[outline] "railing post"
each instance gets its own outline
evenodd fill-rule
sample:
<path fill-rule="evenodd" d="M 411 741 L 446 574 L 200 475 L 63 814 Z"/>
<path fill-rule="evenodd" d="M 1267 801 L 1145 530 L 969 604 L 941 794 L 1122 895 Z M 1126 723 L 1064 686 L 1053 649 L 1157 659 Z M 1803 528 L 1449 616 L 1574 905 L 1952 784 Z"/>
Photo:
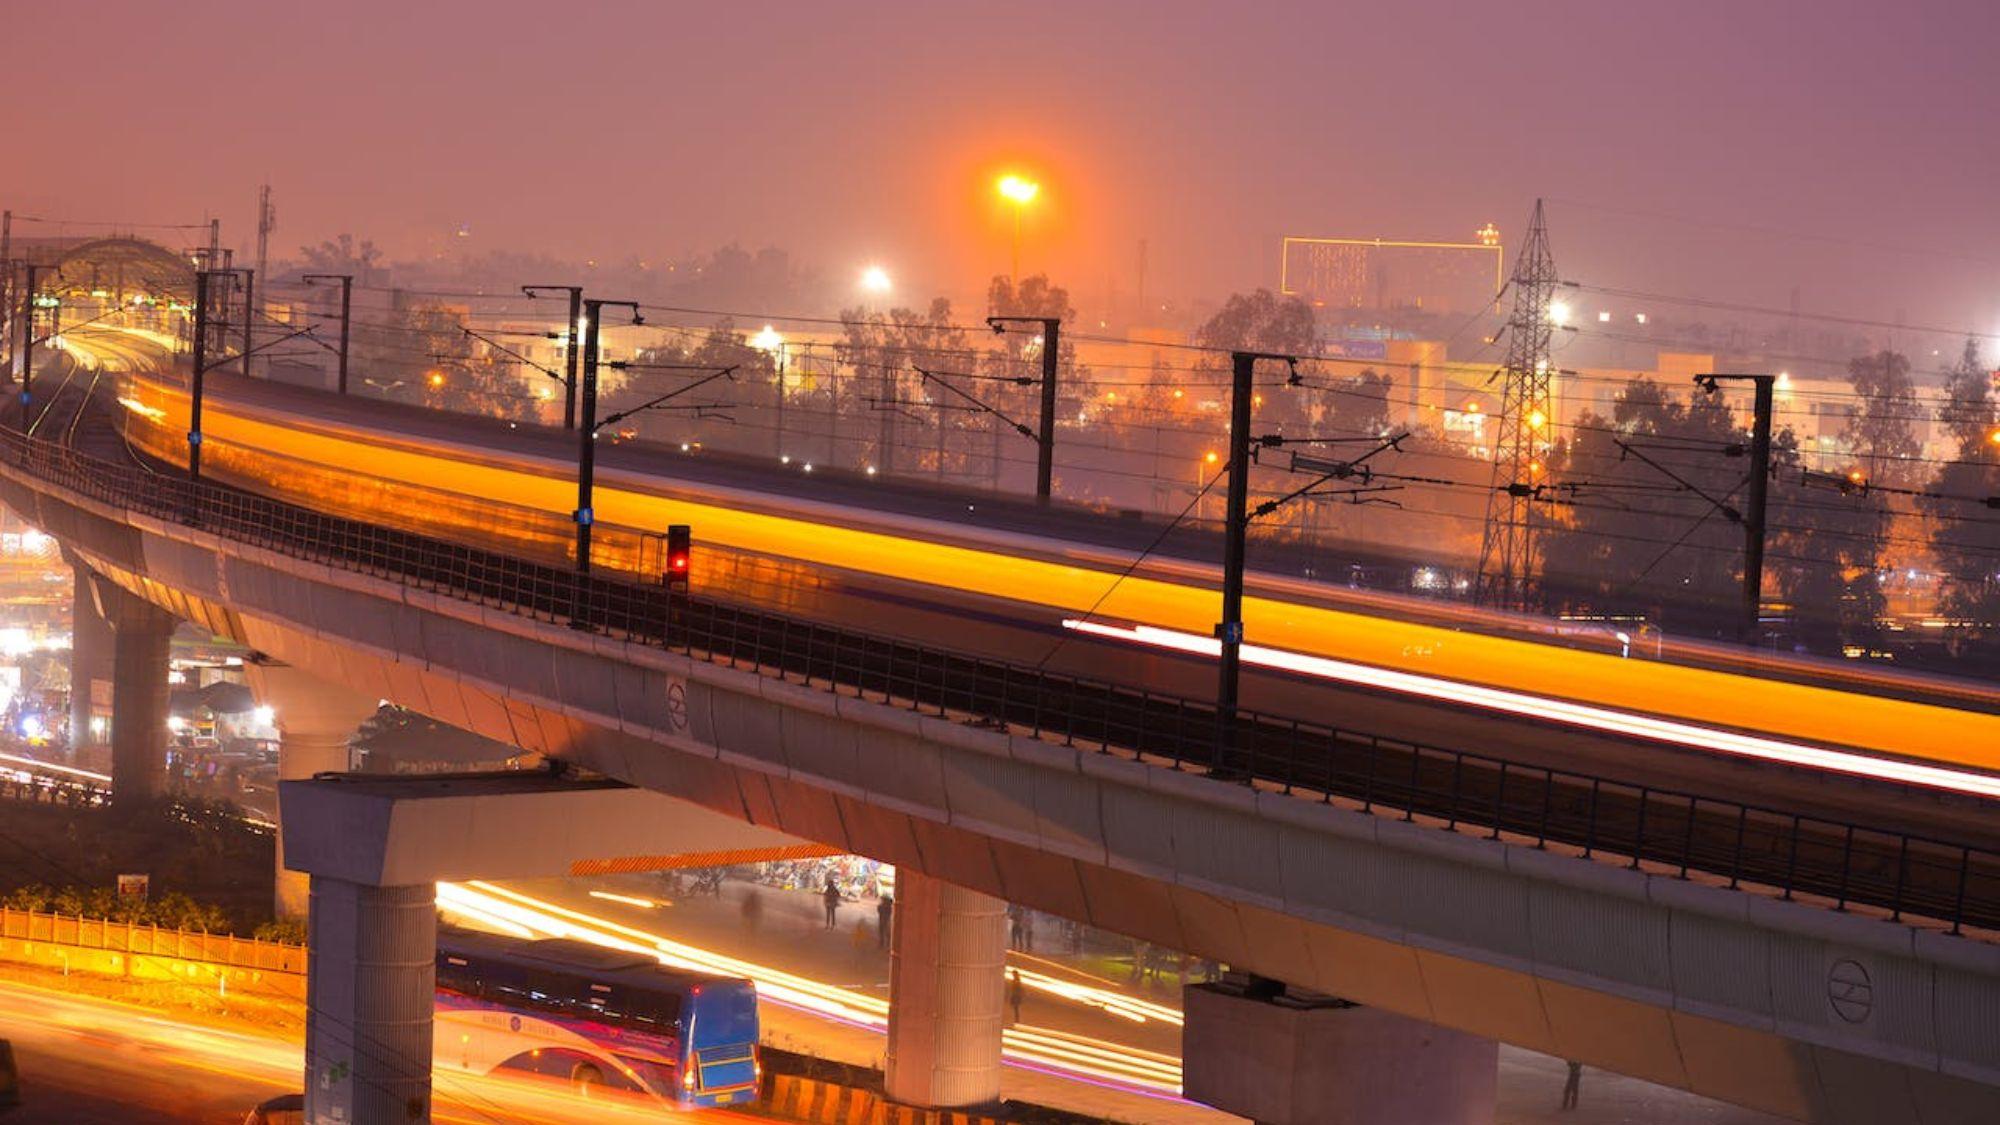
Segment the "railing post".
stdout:
<path fill-rule="evenodd" d="M 1909 836 L 1903 833 L 1899 838 L 1899 843 L 1896 876 L 1892 901 L 1892 921 L 1900 921 L 1902 896 L 1904 891 L 1906 866 L 1909 848 Z"/>
<path fill-rule="evenodd" d="M 1970 861 L 1970 846 L 1961 846 L 1961 863 L 1959 871 L 1950 933 L 1955 937 L 1961 934 Z"/>
<path fill-rule="evenodd" d="M 1792 818 L 1792 826 L 1789 855 L 1784 885 L 1781 898 L 1787 901 L 1791 900 L 1793 896 L 1792 886 L 1795 878 L 1799 847 L 1802 816 L 1795 813 Z"/>
<path fill-rule="evenodd" d="M 1645 844 L 1645 830 L 1648 810 L 1650 805 L 1650 790 L 1642 785 L 1639 789 L 1639 805 L 1632 859 L 1630 868 L 1636 870 L 1640 868 Z"/>
<path fill-rule="evenodd" d="M 1493 830 L 1490 838 L 1496 840 L 1500 839 L 1505 817 L 1504 798 L 1508 767 L 1508 763 L 1504 759 L 1500 763 L 1494 801 Z"/>
<path fill-rule="evenodd" d="M 1447 828 L 1448 831 L 1455 830 L 1458 822 L 1461 796 L 1464 759 L 1462 754 L 1454 754 L 1453 759 L 1453 767 Z"/>
<path fill-rule="evenodd" d="M 1688 877 L 1690 866 L 1692 847 L 1698 813 L 1699 798 L 1690 794 L 1687 827 L 1683 842 L 1682 858 L 1679 877 L 1684 880 Z"/>
<path fill-rule="evenodd" d="M 1589 859 L 1595 851 L 1595 834 L 1601 796 L 1601 779 L 1593 777 L 1591 781 L 1586 836 L 1583 858 Z"/>
<path fill-rule="evenodd" d="M 1852 861 L 1852 853 L 1855 828 L 1850 822 L 1845 828 L 1839 892 L 1835 911 L 1845 913 Z"/>
<path fill-rule="evenodd" d="M 1741 873 L 1749 807 L 1745 805 L 1739 805 L 1739 815 L 1728 887 L 1733 890 L 1738 888 Z"/>

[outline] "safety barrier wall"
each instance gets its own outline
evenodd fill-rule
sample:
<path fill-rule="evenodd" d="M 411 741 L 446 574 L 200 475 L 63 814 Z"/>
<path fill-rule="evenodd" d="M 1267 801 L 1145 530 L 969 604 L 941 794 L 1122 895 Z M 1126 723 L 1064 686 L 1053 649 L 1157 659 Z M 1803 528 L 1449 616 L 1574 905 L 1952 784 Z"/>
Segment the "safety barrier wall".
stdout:
<path fill-rule="evenodd" d="M 305 996 L 306 948 L 299 945 L 100 919 L 0 907 L 0 962 L 147 982 L 178 983 L 226 995 L 231 991 L 300 1000 Z"/>

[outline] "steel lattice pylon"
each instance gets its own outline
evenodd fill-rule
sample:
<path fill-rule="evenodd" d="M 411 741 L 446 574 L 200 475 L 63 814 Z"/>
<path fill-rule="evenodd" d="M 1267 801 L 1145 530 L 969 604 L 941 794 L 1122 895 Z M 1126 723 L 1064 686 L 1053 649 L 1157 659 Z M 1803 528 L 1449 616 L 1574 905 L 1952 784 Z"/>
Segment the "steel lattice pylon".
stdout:
<path fill-rule="evenodd" d="M 1479 566 L 1479 599 L 1484 603 L 1519 609 L 1527 605 L 1536 565 L 1531 519 L 1534 489 L 1547 483 L 1548 432 L 1553 419 L 1551 345 L 1553 331 L 1552 302 L 1558 279 L 1549 245 L 1542 201 L 1537 200 L 1532 219 L 1509 282 L 1515 302 L 1506 329 L 1508 344 L 1501 408 L 1496 420 L 1492 483 L 1486 512 Z"/>

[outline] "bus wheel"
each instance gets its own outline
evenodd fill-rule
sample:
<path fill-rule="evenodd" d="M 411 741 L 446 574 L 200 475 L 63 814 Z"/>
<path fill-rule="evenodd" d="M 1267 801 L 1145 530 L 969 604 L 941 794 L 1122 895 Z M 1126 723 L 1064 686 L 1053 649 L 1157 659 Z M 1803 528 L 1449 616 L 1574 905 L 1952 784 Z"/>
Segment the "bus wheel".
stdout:
<path fill-rule="evenodd" d="M 579 1063 L 572 1070 L 571 1081 L 576 1091 L 581 1097 L 589 1098 L 604 1086 L 604 1077 L 602 1071 L 595 1065 L 588 1063 Z"/>

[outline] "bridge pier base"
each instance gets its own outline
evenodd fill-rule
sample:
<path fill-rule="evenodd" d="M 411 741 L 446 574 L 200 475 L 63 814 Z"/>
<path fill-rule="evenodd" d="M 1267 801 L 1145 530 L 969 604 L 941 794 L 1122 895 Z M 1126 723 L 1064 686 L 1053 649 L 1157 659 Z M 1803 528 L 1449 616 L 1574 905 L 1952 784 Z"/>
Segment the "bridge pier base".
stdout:
<path fill-rule="evenodd" d="M 346 772 L 350 767 L 349 741 L 358 726 L 378 710 L 379 700 L 308 675 L 289 665 L 246 662 L 246 677 L 256 699 L 272 708 L 281 737 L 278 759 L 279 781 L 307 779 L 324 772 Z M 285 868 L 282 830 L 277 837 L 275 907 L 278 918 L 306 918 L 308 905 L 308 876 Z M 273 811 L 282 826 L 282 800 Z"/>
<path fill-rule="evenodd" d="M 936 1108 L 977 1105 L 997 1100 L 1000 1093 L 1007 918 L 1005 904 L 998 899 L 952 885 L 908 869 L 898 870 L 892 928 L 888 1036 L 884 1086 L 891 1101 Z"/>
<path fill-rule="evenodd" d="M 112 628 L 98 610 L 88 567 L 73 562 L 72 644 L 70 654 L 70 722 L 69 752 L 71 763 L 101 769 L 100 754 L 107 741 L 111 714 L 97 711 L 94 700 L 109 696 L 114 676 L 115 637 Z"/>
<path fill-rule="evenodd" d="M 1498 1050 L 1497 1042 L 1380 1010 L 1323 997 L 1288 996 L 1276 982 L 1254 982 L 1250 989 L 1223 984 L 1188 986 L 1184 991 L 1184 1096 L 1267 1125 L 1392 1125 L 1421 1121 L 1431 1125 L 1492 1125 L 1496 1114 Z"/>
<path fill-rule="evenodd" d="M 158 799 L 164 790 L 169 689 L 169 659 L 171 640 L 179 619 L 99 576 L 92 574 L 88 584 L 97 614 L 110 626 L 113 636 L 111 745 L 113 802 L 125 805 L 143 804 Z"/>
<path fill-rule="evenodd" d="M 436 931 L 435 884 L 373 886 L 317 875 L 311 876 L 307 999 L 305 1120 L 315 1122 L 426 1123 L 430 1118 Z"/>

